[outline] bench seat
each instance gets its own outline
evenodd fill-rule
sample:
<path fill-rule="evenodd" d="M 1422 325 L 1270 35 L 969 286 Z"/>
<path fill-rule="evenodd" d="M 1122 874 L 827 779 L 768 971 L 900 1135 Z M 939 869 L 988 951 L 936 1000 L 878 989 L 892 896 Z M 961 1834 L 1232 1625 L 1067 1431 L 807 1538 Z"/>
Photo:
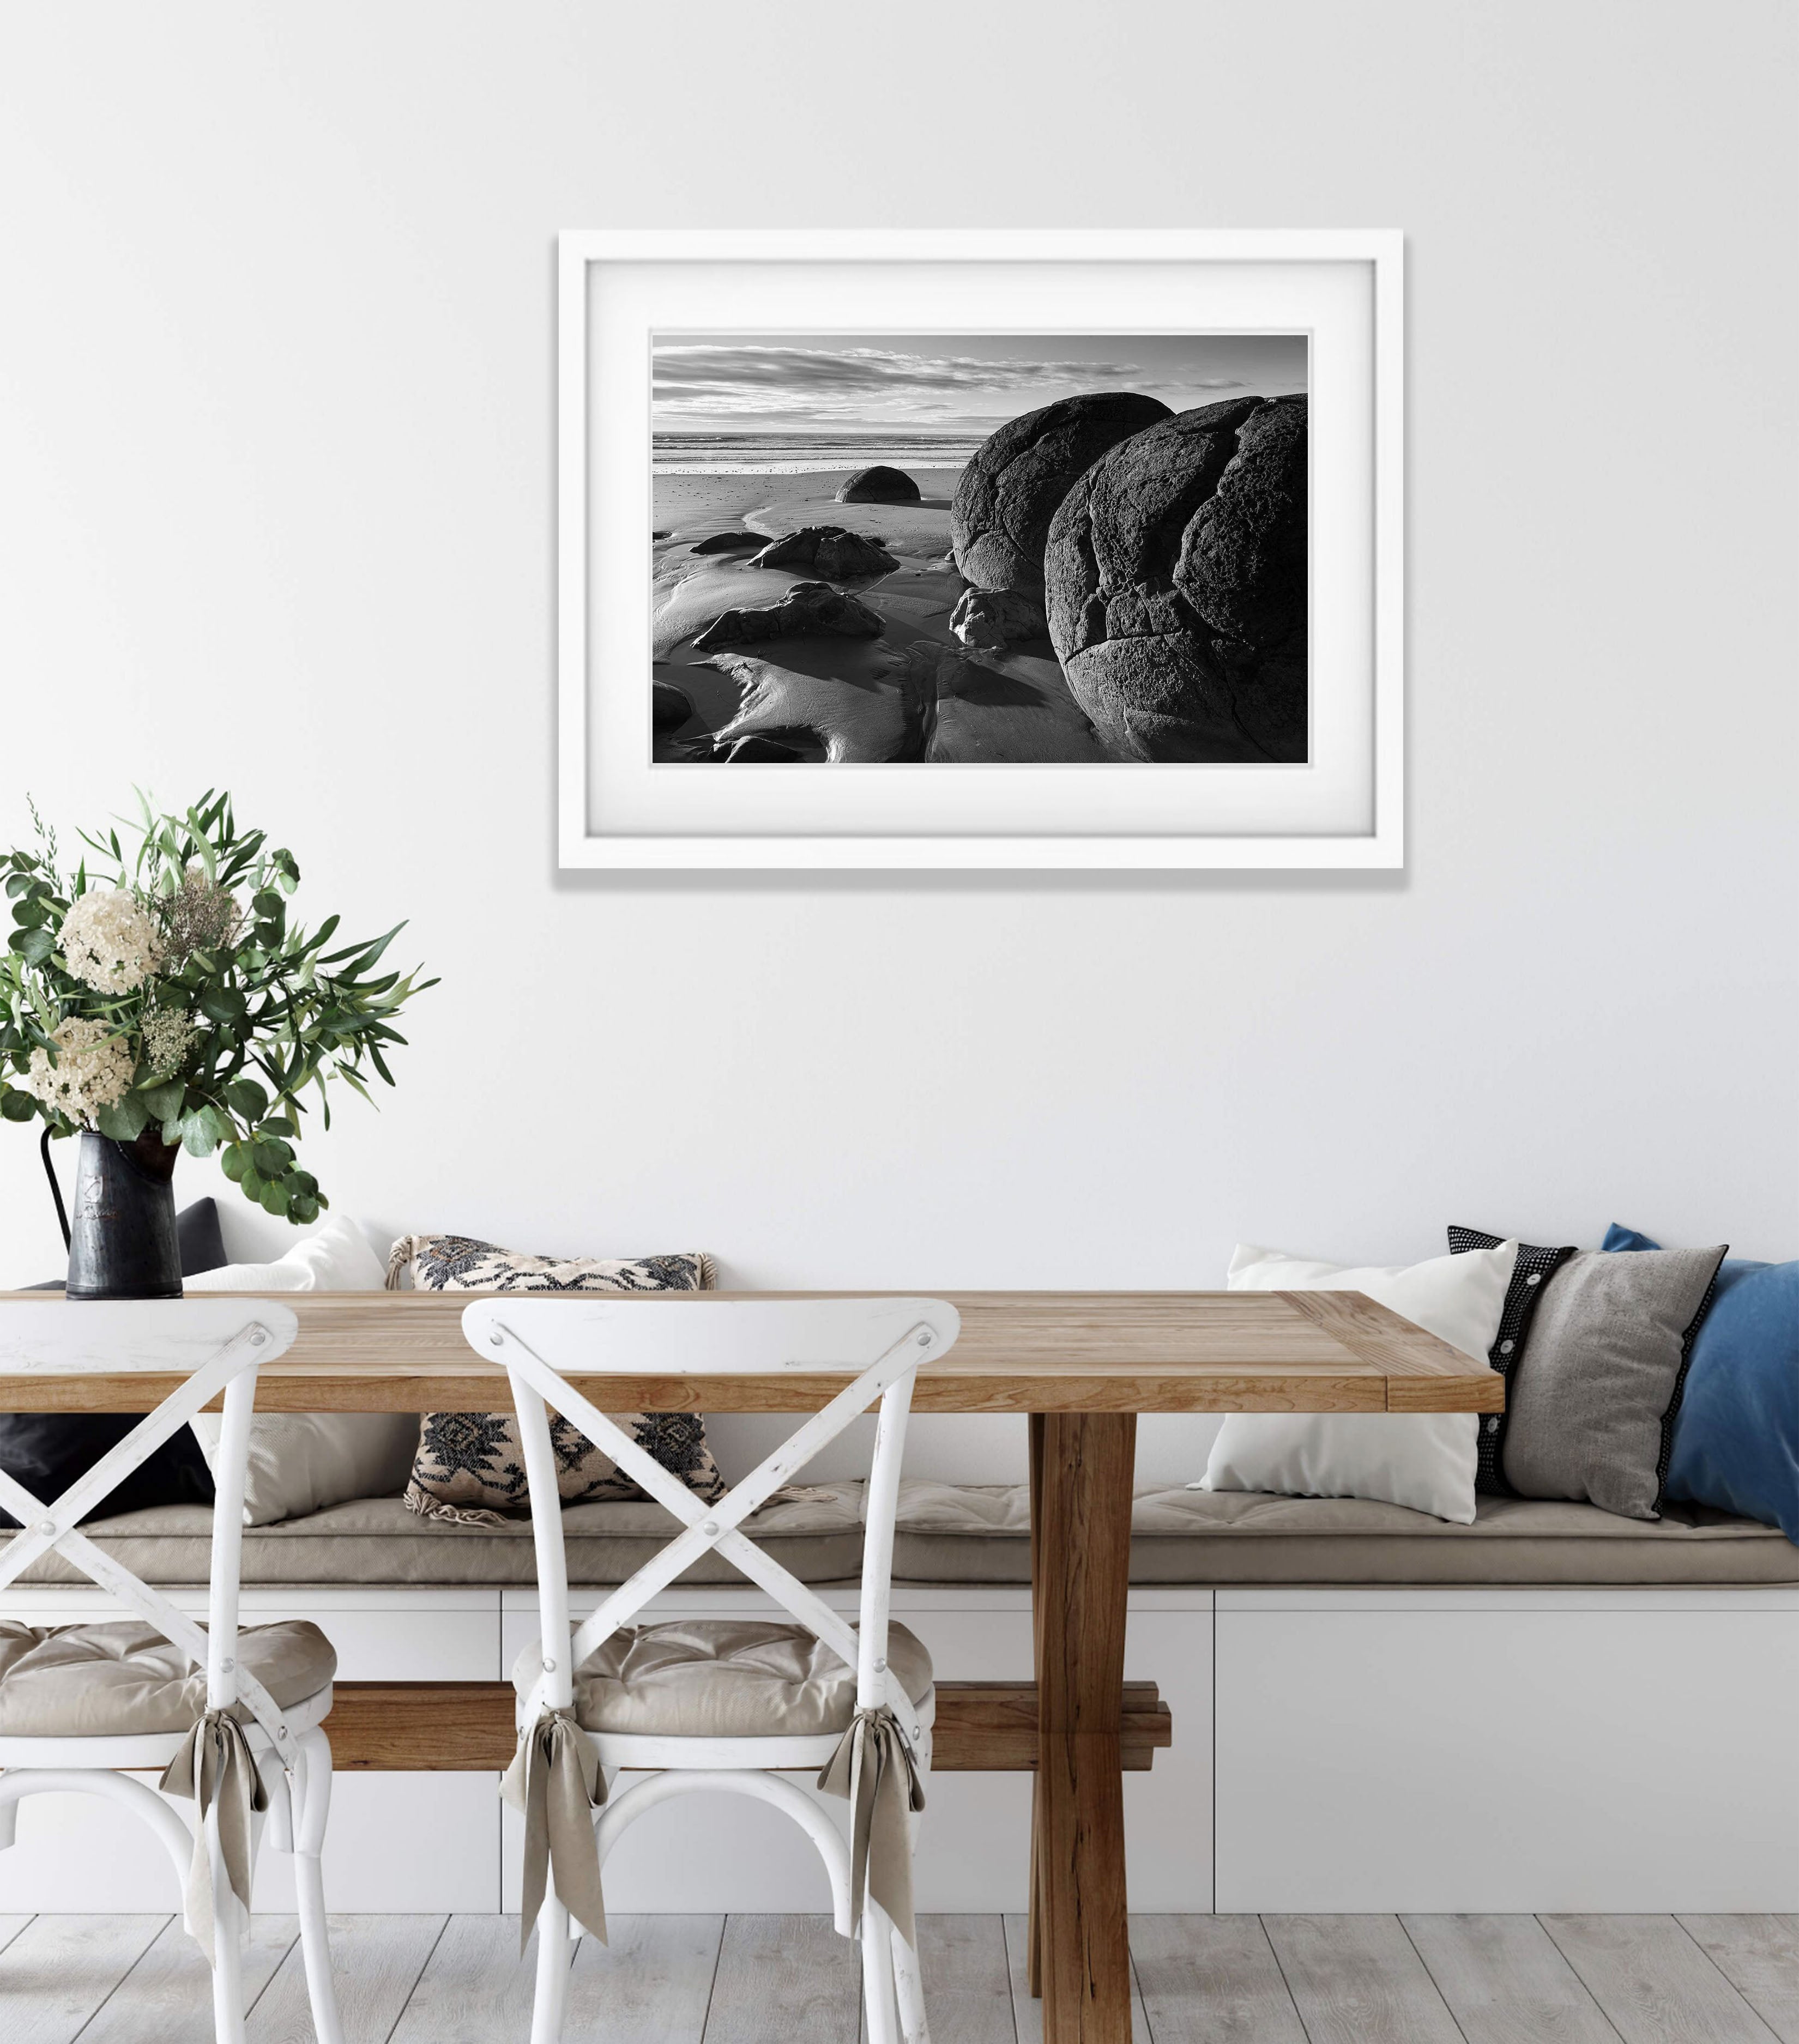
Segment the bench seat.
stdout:
<path fill-rule="evenodd" d="M 1141 1488 L 1134 1501 L 1132 1581 L 1166 1586 L 1776 1586 L 1799 1585 L 1799 1550 L 1776 1529 L 1693 1506 L 1669 1506 L 1659 1522 L 1628 1520 L 1584 1504 L 1483 1497 L 1473 1526 L 1454 1526 L 1404 1508 L 1368 1501 Z M 529 1521 L 488 1529 L 427 1521 L 386 1497 L 353 1502 L 244 1534 L 242 1579 L 247 1586 L 529 1587 L 534 1577 Z M 966 1486 L 920 1479 L 902 1485 L 894 1577 L 913 1584 L 1022 1585 L 1030 1581 L 1028 1492 L 1024 1485 Z M 860 1564 L 861 1484 L 842 1482 L 794 1489 L 753 1516 L 745 1527 L 801 1580 L 818 1585 L 853 1581 Z M 146 1581 L 167 1588 L 207 1581 L 211 1512 L 206 1507 L 175 1505 L 90 1522 L 90 1537 Z M 666 1540 L 672 1520 L 657 1504 L 646 1502 L 577 1504 L 563 1515 L 571 1585 L 596 1589 L 624 1581 Z M 685 1585 L 741 1584 L 740 1575 L 713 1554 L 682 1578 Z M 27 1585 L 83 1581 L 53 1554 L 24 1573 Z"/>

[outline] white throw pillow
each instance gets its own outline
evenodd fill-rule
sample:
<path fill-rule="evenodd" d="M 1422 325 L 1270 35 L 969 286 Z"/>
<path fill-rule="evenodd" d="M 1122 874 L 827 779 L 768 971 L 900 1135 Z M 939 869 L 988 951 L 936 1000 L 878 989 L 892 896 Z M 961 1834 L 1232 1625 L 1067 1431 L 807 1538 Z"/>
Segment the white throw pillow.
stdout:
<path fill-rule="evenodd" d="M 418 1439 L 419 1422 L 416 1414 L 259 1415 L 252 1421 L 244 1515 L 246 1525 L 260 1525 L 311 1513 L 335 1504 L 367 1496 L 398 1496 L 406 1489 Z M 224 1266 L 185 1280 L 186 1291 L 252 1293 L 383 1289 L 385 1270 L 356 1222 L 335 1216 L 275 1262 Z M 202 1413 L 190 1423 L 215 1479 L 223 1416 Z"/>
<path fill-rule="evenodd" d="M 1474 1523 L 1478 1418 L 1474 1414 L 1229 1415 L 1214 1443 L 1205 1476 L 1189 1488 L 1370 1499 L 1392 1502 L 1459 1524 Z M 1297 1258 L 1274 1251 L 1240 1244 L 1232 1259 L 1227 1284 L 1232 1290 L 1340 1289 L 1361 1292 L 1483 1363 L 1497 1332 L 1519 1247 L 1514 1240 L 1492 1250 L 1439 1257 L 1411 1266 L 1347 1267 Z"/>

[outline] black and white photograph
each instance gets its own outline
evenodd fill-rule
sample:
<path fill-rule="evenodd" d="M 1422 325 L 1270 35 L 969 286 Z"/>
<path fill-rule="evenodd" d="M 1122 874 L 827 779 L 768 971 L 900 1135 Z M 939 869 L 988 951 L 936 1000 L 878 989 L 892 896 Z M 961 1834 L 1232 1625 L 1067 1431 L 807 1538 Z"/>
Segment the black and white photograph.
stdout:
<path fill-rule="evenodd" d="M 652 338 L 652 751 L 655 765 L 1301 765 L 1309 759 L 1308 428 L 1309 340 L 1305 332 L 1119 334 L 657 332 Z"/>

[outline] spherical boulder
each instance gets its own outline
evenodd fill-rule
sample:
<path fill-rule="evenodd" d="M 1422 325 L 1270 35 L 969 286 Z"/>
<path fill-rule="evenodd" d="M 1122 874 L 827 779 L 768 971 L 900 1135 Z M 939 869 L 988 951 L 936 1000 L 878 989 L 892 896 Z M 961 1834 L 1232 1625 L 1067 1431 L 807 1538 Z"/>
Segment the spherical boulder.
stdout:
<path fill-rule="evenodd" d="M 1130 393 L 1096 393 L 1074 396 L 1014 418 L 988 437 L 964 469 L 951 502 L 951 548 L 959 571 L 975 588 L 1041 596 L 1044 588 L 1042 557 L 1051 522 L 1070 489 L 1095 461 L 1115 444 L 1174 416 L 1167 406 L 1151 398 Z"/>
<path fill-rule="evenodd" d="M 1124 759 L 1174 762 L 1304 761 L 1307 754 L 1307 399 L 1299 397 L 1231 400 L 1180 414 L 1115 445 L 1079 479 L 1053 517 L 1044 559 L 1050 635 L 1071 691 L 1109 747 Z"/>
<path fill-rule="evenodd" d="M 883 465 L 873 465 L 850 475 L 836 492 L 835 501 L 840 503 L 919 503 L 922 499 L 917 483 L 902 471 Z"/>
<path fill-rule="evenodd" d="M 673 731 L 685 724 L 694 714 L 694 704 L 685 690 L 673 684 L 658 679 L 652 682 L 652 727 L 658 731 Z"/>

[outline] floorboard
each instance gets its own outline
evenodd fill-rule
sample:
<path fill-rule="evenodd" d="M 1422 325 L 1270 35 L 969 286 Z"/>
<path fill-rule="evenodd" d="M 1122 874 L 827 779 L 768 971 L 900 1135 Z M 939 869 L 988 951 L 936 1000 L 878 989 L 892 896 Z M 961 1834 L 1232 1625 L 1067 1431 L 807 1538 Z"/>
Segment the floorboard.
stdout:
<path fill-rule="evenodd" d="M 452 1917 L 435 1943 L 393 2034 L 390 2044 L 495 2044 L 529 2036 L 536 1954 L 535 1941 L 522 1961 L 519 1951 L 519 1923 L 517 1916 L 473 1915 Z"/>
<path fill-rule="evenodd" d="M 1617 2033 L 1542 1926 L 1530 1915 L 1440 1915 L 1405 1917 L 1401 1921 L 1468 2044 L 1618 2044 Z"/>
<path fill-rule="evenodd" d="M 580 1941 L 571 1983 L 566 2034 L 599 2044 L 702 2044 L 725 1924 L 723 1915 L 625 1915 L 608 1919 L 609 1945 L 586 1935 Z"/>
<path fill-rule="evenodd" d="M 333 1965 L 346 2044 L 386 2044 L 448 1921 L 444 1915 L 410 1915 L 333 1916 L 329 1920 Z M 314 2044 L 302 1949 L 296 1939 L 272 1980 L 253 2006 L 247 2027 L 247 2044 Z"/>
<path fill-rule="evenodd" d="M 197 2011 L 210 2011 L 211 1970 L 202 1950 L 175 1918 L 170 1920 L 80 2033 L 81 2044 L 192 2044 Z M 297 1940 L 298 1919 L 281 1915 L 252 1915 L 242 1956 L 244 2005 L 252 2008 Z"/>
<path fill-rule="evenodd" d="M 1142 1916 L 1132 1919 L 1134 2044 L 1799 2044 L 1799 1916 Z M 603 2044 L 852 2044 L 860 2018 L 859 1954 L 821 1916 L 620 1917 L 609 1950 L 583 1938 L 571 1973 L 567 2035 Z M 0 1916 L 0 2044 L 202 2044 L 211 2037 L 208 1970 L 175 1920 L 160 1915 Z M 332 1919 L 347 2044 L 506 2044 L 529 2035 L 535 1952 L 520 1962 L 516 1917 L 396 1915 Z M 1041 2007 L 1024 1985 L 1023 1916 L 933 1915 L 920 1918 L 921 1958 L 935 2044 L 1042 2044 Z M 249 2044 L 313 2044 L 301 1954 L 290 1919 L 257 1918 L 246 1957 Z"/>
<path fill-rule="evenodd" d="M 1003 1919 L 1010 1980 L 1017 2044 L 1042 2044 L 1042 2004 L 1029 1993 L 1025 1962 L 1028 1919 L 1022 1913 L 1006 1915 Z M 1140 1992 L 1133 1973 L 1132 2001 L 1132 2044 L 1152 2044 Z M 927 2019 L 934 2022 L 928 2007 Z"/>
<path fill-rule="evenodd" d="M 1687 1915 L 1677 1919 L 1784 2044 L 1799 2044 L 1799 1916 L 1787 1915 Z"/>
<path fill-rule="evenodd" d="M 0 2011 L 3 2011 L 6 2044 L 73 2044 L 73 2040 L 171 1920 L 164 1914 L 124 1916 L 37 1915 L 0 1953 Z"/>
<path fill-rule="evenodd" d="M 1131 1919 L 1131 1945 L 1144 2015 L 1153 2044 L 1307 2044 L 1305 2031 L 1261 1922 L 1256 1916 L 1144 1915 Z"/>
<path fill-rule="evenodd" d="M 1545 1915 L 1543 1926 L 1594 1997 L 1625 2044 L 1770 2044 L 1774 2035 L 1710 1959 L 1670 1915 Z"/>
<path fill-rule="evenodd" d="M 860 2003 L 860 1959 L 856 1944 L 837 1935 L 828 1917 L 808 1915 L 732 1915 L 726 1919 L 705 2033 L 705 2044 L 844 2044 L 858 2034 Z"/>
<path fill-rule="evenodd" d="M 1271 1915 L 1263 1919 L 1267 1933 L 1311 2044 L 1462 2044 L 1461 2034 L 1423 1961 L 1394 1916 L 1334 1915 Z"/>
<path fill-rule="evenodd" d="M 1017 2044 L 1010 1973 L 1004 1923 L 998 1915 L 931 1915 L 918 1916 L 919 1956 L 932 2044 Z"/>

